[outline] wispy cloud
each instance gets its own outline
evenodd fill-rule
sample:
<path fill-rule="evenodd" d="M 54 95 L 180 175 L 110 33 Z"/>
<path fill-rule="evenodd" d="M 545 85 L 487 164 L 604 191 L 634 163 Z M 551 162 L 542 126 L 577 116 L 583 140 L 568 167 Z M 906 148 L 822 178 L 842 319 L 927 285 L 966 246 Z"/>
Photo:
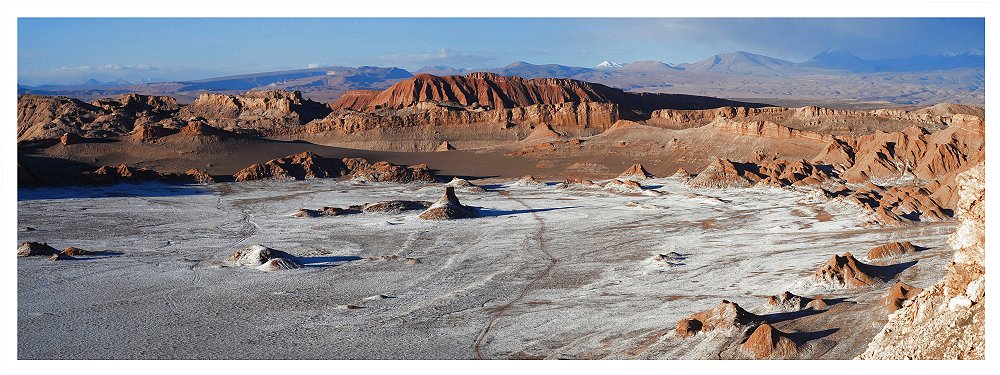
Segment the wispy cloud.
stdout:
<path fill-rule="evenodd" d="M 148 72 L 161 70 L 157 66 L 145 64 L 135 65 L 104 64 L 106 65 L 85 65 L 69 67 L 59 67 L 53 70 L 60 72 L 71 72 L 84 73 L 91 72 L 95 73 L 112 72 Z"/>
<path fill-rule="evenodd" d="M 486 63 L 497 60 L 497 58 L 491 55 L 473 52 L 458 51 L 442 47 L 438 50 L 429 52 L 407 53 L 392 53 L 374 57 L 373 60 L 381 64 L 411 67 L 418 67 L 428 65 L 450 65 L 460 67 L 473 67 L 480 66 Z"/>

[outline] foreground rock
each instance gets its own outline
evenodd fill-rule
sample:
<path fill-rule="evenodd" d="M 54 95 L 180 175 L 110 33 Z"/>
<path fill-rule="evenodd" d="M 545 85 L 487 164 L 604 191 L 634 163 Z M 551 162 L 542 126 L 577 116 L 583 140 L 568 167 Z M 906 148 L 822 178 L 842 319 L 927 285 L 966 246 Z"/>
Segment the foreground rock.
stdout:
<path fill-rule="evenodd" d="M 426 220 L 447 220 L 469 218 L 477 217 L 476 211 L 470 207 L 461 204 L 454 192 L 454 187 L 448 186 L 445 191 L 445 193 L 440 199 L 419 215 L 419 218 Z"/>
<path fill-rule="evenodd" d="M 985 359 L 985 167 L 982 163 L 958 176 L 960 197 L 957 209 L 957 216 L 962 221 L 949 243 L 956 252 L 944 278 L 915 297 L 911 303 L 894 312 L 885 326 L 858 358 L 863 359 Z"/>
<path fill-rule="evenodd" d="M 252 268 L 263 271 L 270 271 L 299 268 L 303 267 L 297 261 L 295 256 L 287 253 L 260 245 L 251 245 L 244 249 L 235 251 L 227 260 L 231 265 L 248 268 Z"/>
<path fill-rule="evenodd" d="M 791 358 L 797 355 L 798 351 L 798 345 L 785 333 L 765 323 L 758 326 L 750 336 L 740 347 L 743 352 L 757 359 L 784 359 Z"/>
<path fill-rule="evenodd" d="M 869 286 L 877 284 L 880 280 L 872 273 L 872 266 L 859 261 L 849 252 L 840 256 L 834 255 L 814 273 L 813 279 L 818 282 L 834 288 L 848 288 Z"/>
<path fill-rule="evenodd" d="M 70 256 L 74 256 L 91 255 L 95 254 L 94 252 L 81 249 L 71 246 L 64 248 L 60 253 L 61 255 Z"/>
<path fill-rule="evenodd" d="M 58 254 L 57 250 L 46 243 L 28 242 L 24 242 L 19 246 L 17 255 L 20 257 L 33 256 L 50 256 Z"/>
<path fill-rule="evenodd" d="M 417 181 L 426 181 L 431 182 L 435 180 L 434 174 L 430 170 L 426 164 L 421 164 L 409 167 L 397 166 L 384 161 L 371 164 L 366 159 L 358 158 L 348 158 L 341 160 L 354 180 L 369 182 L 378 182 L 409 183 Z"/>
<path fill-rule="evenodd" d="M 678 321 L 675 327 L 675 331 L 678 336 L 685 337 L 690 337 L 700 332 L 704 333 L 716 330 L 730 331 L 737 330 L 763 322 L 763 318 L 745 310 L 735 303 L 727 300 L 722 300 L 718 306 L 695 314 L 687 318 Z"/>

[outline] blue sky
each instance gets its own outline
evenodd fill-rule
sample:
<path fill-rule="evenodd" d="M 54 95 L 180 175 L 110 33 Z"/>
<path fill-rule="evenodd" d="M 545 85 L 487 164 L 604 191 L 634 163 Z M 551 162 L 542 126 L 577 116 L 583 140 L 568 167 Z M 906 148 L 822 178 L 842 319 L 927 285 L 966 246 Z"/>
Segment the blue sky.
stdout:
<path fill-rule="evenodd" d="M 456 18 L 448 19 L 327 19 L 97 18 L 42 19 L 21 18 L 18 22 L 18 81 L 24 85 L 78 83 L 91 78 L 103 81 L 121 80 L 186 80 L 225 75 L 330 65 L 351 66 L 394 66 L 414 70 L 427 64 L 475 68 L 499 67 L 520 60 L 538 64 L 547 63 L 592 67 L 603 60 L 623 61 L 654 60 L 673 63 L 694 62 L 718 53 L 742 50 L 798 62 L 831 48 L 844 48 L 867 60 L 932 54 L 982 53 L 985 47 L 985 19 L 867 18 L 844 19 L 804 18 L 749 19 L 671 18 L 619 19 L 573 18 L 495 19 Z"/>

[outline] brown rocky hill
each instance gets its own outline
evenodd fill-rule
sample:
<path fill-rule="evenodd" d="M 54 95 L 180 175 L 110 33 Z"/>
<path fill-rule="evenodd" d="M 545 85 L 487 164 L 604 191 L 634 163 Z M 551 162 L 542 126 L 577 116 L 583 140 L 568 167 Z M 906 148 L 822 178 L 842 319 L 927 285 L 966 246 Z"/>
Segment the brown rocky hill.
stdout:
<path fill-rule="evenodd" d="M 527 79 L 515 76 L 503 76 L 493 73 L 477 72 L 462 76 L 450 76 L 440 77 L 427 74 L 420 74 L 400 82 L 377 94 L 372 91 L 350 92 L 330 106 L 334 109 L 351 109 L 359 111 L 369 111 L 383 108 L 398 109 L 412 107 L 422 102 L 444 102 L 455 103 L 464 107 L 489 109 L 526 107 L 543 104 L 585 103 L 592 102 L 617 104 L 621 107 L 626 118 L 647 117 L 652 111 L 665 108 L 682 109 L 700 109 L 733 106 L 760 107 L 764 105 L 701 96 L 664 94 L 632 93 L 602 85 L 569 79 L 551 78 L 541 78 Z"/>
<path fill-rule="evenodd" d="M 183 119 L 203 119 L 210 125 L 225 130 L 243 133 L 267 135 L 272 134 L 280 134 L 298 131 L 302 126 L 310 121 L 324 117 L 331 112 L 327 105 L 302 98 L 300 91 L 288 92 L 280 90 L 254 91 L 240 95 L 202 94 L 193 102 L 180 110 L 179 117 Z"/>
<path fill-rule="evenodd" d="M 87 138 L 105 138 L 118 136 L 132 131 L 136 125 L 170 120 L 179 107 L 174 99 L 169 97 L 127 94 L 114 98 L 102 99 L 89 104 L 74 98 L 33 95 L 19 95 L 18 100 L 18 112 L 17 133 L 19 142 L 29 140 L 54 139 L 68 133 Z"/>

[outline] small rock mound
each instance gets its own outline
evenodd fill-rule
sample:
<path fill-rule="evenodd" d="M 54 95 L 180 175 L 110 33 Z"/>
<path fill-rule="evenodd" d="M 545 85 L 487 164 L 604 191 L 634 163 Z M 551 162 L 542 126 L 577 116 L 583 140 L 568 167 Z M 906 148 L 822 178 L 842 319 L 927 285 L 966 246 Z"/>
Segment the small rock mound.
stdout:
<path fill-rule="evenodd" d="M 435 176 L 425 163 L 408 167 L 399 166 L 383 161 L 375 163 L 371 163 L 362 158 L 346 158 L 341 161 L 355 181 L 373 182 L 409 183 L 416 181 L 426 181 L 431 182 L 435 180 Z"/>
<path fill-rule="evenodd" d="M 903 307 L 904 302 L 908 301 L 923 291 L 923 289 L 914 287 L 900 281 L 889 288 L 888 294 L 885 299 L 886 305 L 889 312 L 893 312 Z"/>
<path fill-rule="evenodd" d="M 189 177 L 195 182 L 201 184 L 212 184 L 216 182 L 216 181 L 211 175 L 204 171 L 197 169 L 189 169 L 183 174 Z"/>
<path fill-rule="evenodd" d="M 839 288 L 861 287 L 875 285 L 879 281 L 875 276 L 871 275 L 872 266 L 859 261 L 849 252 L 841 256 L 835 255 L 832 257 L 814 273 L 813 278 L 818 282 Z"/>
<path fill-rule="evenodd" d="M 477 216 L 475 210 L 470 207 L 461 204 L 454 192 L 454 187 L 447 186 L 444 195 L 440 199 L 419 215 L 419 218 L 426 220 L 447 220 L 467 218 L 472 218 Z"/>
<path fill-rule="evenodd" d="M 308 178 L 324 178 L 339 177 L 347 174 L 348 170 L 342 161 L 323 158 L 311 152 L 304 152 L 297 154 L 270 160 L 266 162 L 252 165 L 234 174 L 236 181 L 247 181 L 267 179 L 291 179 L 300 180 Z"/>
<path fill-rule="evenodd" d="M 556 187 L 563 189 L 575 188 L 582 187 L 592 187 L 599 186 L 591 180 L 581 179 L 567 179 L 560 184 Z"/>
<path fill-rule="evenodd" d="M 745 310 L 735 303 L 727 300 L 722 300 L 718 306 L 695 314 L 685 319 L 683 319 L 676 324 L 675 331 L 680 337 L 688 337 L 700 332 L 709 332 L 715 330 L 730 330 L 738 329 L 763 322 L 763 318 Z"/>
<path fill-rule="evenodd" d="M 812 299 L 792 294 L 791 292 L 786 291 L 778 295 L 768 297 L 767 306 L 772 310 L 787 312 L 793 312 L 802 310 L 811 307 L 813 307 L 818 310 L 824 309 L 826 307 L 826 303 L 821 299 Z"/>
<path fill-rule="evenodd" d="M 398 213 L 411 210 L 424 210 L 430 207 L 432 204 L 431 202 L 423 201 L 393 200 L 365 204 L 361 210 L 367 213 Z"/>
<path fill-rule="evenodd" d="M 770 358 L 781 359 L 791 358 L 797 355 L 798 351 L 798 346 L 787 334 L 765 323 L 758 326 L 746 341 L 740 346 L 741 350 L 757 359 L 766 359 Z"/>
<path fill-rule="evenodd" d="M 156 141 L 158 139 L 174 134 L 178 130 L 171 130 L 158 125 L 148 124 L 140 124 L 135 126 L 133 131 L 130 136 L 133 141 L 144 143 L 148 143 Z"/>
<path fill-rule="evenodd" d="M 24 242 L 19 246 L 18 251 L 18 256 L 22 257 L 31 256 L 49 256 L 57 254 L 59 252 L 56 249 L 50 246 L 46 243 L 28 242 Z"/>
<path fill-rule="evenodd" d="M 607 182 L 604 186 L 606 190 L 622 194 L 635 194 L 653 196 L 658 196 L 663 194 L 654 190 L 647 189 L 637 182 L 630 180 L 622 180 L 617 179 Z"/>
<path fill-rule="evenodd" d="M 903 242 L 897 242 L 889 243 L 877 246 L 869 250 L 867 257 L 870 260 L 876 260 L 893 258 L 913 253 L 917 250 L 908 240 Z"/>
<path fill-rule="evenodd" d="M 513 184 L 515 186 L 541 186 L 543 183 L 534 178 L 532 175 L 526 175 Z"/>
<path fill-rule="evenodd" d="M 733 162 L 723 159 L 714 159 L 716 160 L 695 177 L 687 182 L 688 186 L 699 188 L 712 188 L 716 189 L 727 188 L 748 188 L 755 184 L 758 180 L 745 176 L 748 174 L 739 169 Z"/>
<path fill-rule="evenodd" d="M 71 246 L 64 248 L 60 253 L 62 255 L 69 256 L 73 256 L 90 255 L 94 254 L 93 252 L 81 249 Z"/>
<path fill-rule="evenodd" d="M 456 189 L 460 189 L 466 192 L 470 192 L 479 193 L 485 192 L 485 189 L 470 182 L 464 179 L 456 177 L 453 177 L 453 179 L 445 185 L 448 186 L 455 187 Z"/>
<path fill-rule="evenodd" d="M 296 257 L 290 254 L 263 246 L 264 245 L 251 245 L 242 250 L 234 251 L 227 261 L 232 265 L 250 268 L 254 268 L 265 271 L 295 268 L 299 268 L 302 266 L 296 261 Z"/>
<path fill-rule="evenodd" d="M 59 138 L 59 142 L 64 145 L 68 145 L 80 143 L 83 141 L 83 138 L 76 134 L 72 133 L 65 133 Z"/>
<path fill-rule="evenodd" d="M 689 171 L 682 167 L 680 167 L 674 174 L 670 176 L 672 178 L 679 179 L 686 182 L 686 181 L 690 181 L 692 177 L 692 175 Z"/>
<path fill-rule="evenodd" d="M 284 258 L 272 258 L 255 268 L 258 270 L 265 271 L 274 271 L 294 269 L 302 268 L 302 265 L 292 260 Z"/>
<path fill-rule="evenodd" d="M 180 129 L 180 133 L 187 136 L 213 136 L 218 137 L 230 135 L 228 131 L 216 128 L 200 121 L 192 121 L 187 125 Z"/>
<path fill-rule="evenodd" d="M 617 177 L 618 179 L 627 180 L 644 180 L 654 178 L 654 176 L 647 171 L 640 163 L 636 163 L 629 168 Z"/>
<path fill-rule="evenodd" d="M 435 151 L 441 152 L 442 151 L 449 151 L 457 149 L 451 145 L 447 140 L 443 140 L 436 148 Z"/>

